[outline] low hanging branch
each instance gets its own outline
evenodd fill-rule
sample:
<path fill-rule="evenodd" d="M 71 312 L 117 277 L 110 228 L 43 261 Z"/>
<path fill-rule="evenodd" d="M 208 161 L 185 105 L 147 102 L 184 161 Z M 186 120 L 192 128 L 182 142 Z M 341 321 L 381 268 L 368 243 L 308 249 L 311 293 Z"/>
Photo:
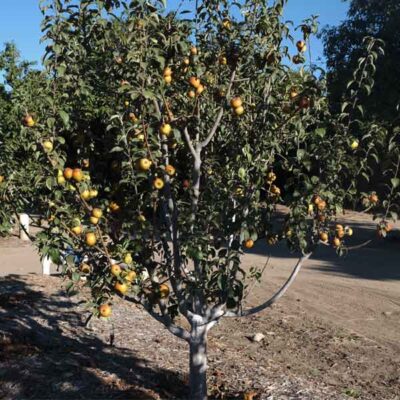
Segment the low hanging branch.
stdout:
<path fill-rule="evenodd" d="M 305 261 L 309 259 L 312 253 L 302 256 L 298 261 L 294 269 L 288 279 L 282 287 L 269 299 L 260 305 L 246 310 L 242 310 L 237 312 L 227 311 L 224 313 L 223 317 L 244 317 L 252 315 L 262 311 L 271 306 L 282 297 L 292 284 L 295 280 Z"/>

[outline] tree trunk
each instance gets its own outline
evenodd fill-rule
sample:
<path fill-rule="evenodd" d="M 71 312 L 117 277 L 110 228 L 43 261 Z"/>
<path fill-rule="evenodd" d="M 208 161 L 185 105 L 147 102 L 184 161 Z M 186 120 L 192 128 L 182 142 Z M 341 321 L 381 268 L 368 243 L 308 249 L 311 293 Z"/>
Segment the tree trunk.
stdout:
<path fill-rule="evenodd" d="M 206 326 L 201 326 L 199 327 L 194 325 L 191 332 L 190 347 L 190 375 L 189 379 L 190 395 L 189 400 L 207 400 L 207 383 L 206 379 L 207 361 L 207 330 Z"/>

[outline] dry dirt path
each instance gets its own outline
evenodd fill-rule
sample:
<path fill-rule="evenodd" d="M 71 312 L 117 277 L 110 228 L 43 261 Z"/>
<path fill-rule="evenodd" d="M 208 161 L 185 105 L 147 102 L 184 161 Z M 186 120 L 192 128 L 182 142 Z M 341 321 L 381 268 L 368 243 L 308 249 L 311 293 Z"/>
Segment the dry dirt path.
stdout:
<path fill-rule="evenodd" d="M 306 262 L 303 269 L 283 300 L 284 304 L 289 304 L 295 301 L 300 302 L 303 310 L 313 315 L 364 336 L 381 344 L 388 345 L 400 353 L 400 238 L 395 240 L 397 232 L 393 232 L 391 240 L 375 240 L 366 247 L 352 251 L 346 256 L 339 258 L 331 248 L 321 249 Z M 282 284 L 289 275 L 298 258 L 288 259 L 286 249 L 273 249 L 262 244 L 244 258 L 247 267 L 254 265 L 261 266 L 265 264 L 268 254 L 272 255 L 261 284 L 256 285 L 249 297 L 249 302 L 253 305 L 260 301 Z M 374 227 L 364 215 L 352 213 L 343 221 L 354 226 L 354 234 L 351 243 L 355 245 L 374 236 Z"/>

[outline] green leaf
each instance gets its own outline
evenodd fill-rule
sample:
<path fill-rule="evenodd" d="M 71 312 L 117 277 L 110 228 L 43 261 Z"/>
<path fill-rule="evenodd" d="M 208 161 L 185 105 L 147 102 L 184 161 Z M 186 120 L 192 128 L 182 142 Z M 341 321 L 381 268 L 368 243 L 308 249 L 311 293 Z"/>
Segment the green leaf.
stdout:
<path fill-rule="evenodd" d="M 393 178 L 391 180 L 392 186 L 395 190 L 400 184 L 400 178 Z"/>
<path fill-rule="evenodd" d="M 72 275 L 72 281 L 74 282 L 78 282 L 80 279 L 80 274 L 76 272 L 73 272 Z"/>
<path fill-rule="evenodd" d="M 307 152 L 303 149 L 298 149 L 296 154 L 297 156 L 298 161 L 301 161 L 304 157 L 306 153 Z"/>
<path fill-rule="evenodd" d="M 60 119 L 61 118 L 64 125 L 64 126 L 68 127 L 69 123 L 69 116 L 65 111 L 61 110 L 59 112 Z"/>
<path fill-rule="evenodd" d="M 48 177 L 46 180 L 45 185 L 46 183 L 46 187 L 50 190 L 51 190 L 54 184 L 54 180 L 53 177 Z"/>

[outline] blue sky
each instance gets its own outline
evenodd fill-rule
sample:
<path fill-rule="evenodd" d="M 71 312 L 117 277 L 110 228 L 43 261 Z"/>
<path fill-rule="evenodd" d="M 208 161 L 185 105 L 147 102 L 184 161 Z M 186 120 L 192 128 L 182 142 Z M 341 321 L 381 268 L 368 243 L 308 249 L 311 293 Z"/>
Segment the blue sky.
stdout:
<path fill-rule="evenodd" d="M 3 43 L 9 41 L 14 41 L 21 52 L 23 58 L 29 60 L 39 61 L 43 52 L 43 47 L 39 43 L 41 35 L 40 29 L 41 15 L 38 5 L 39 0 L 3 0 L 1 5 L 0 18 L 0 45 L 2 48 Z M 348 5 L 341 0 L 289 0 L 284 15 L 286 20 L 292 20 L 297 24 L 312 14 L 320 16 L 319 20 L 321 25 L 336 25 L 345 19 Z M 314 61 L 319 57 L 323 57 L 323 47 L 319 40 L 315 39 L 312 43 L 312 49 Z M 172 8 L 178 3 L 178 0 L 168 0 L 168 6 Z"/>

